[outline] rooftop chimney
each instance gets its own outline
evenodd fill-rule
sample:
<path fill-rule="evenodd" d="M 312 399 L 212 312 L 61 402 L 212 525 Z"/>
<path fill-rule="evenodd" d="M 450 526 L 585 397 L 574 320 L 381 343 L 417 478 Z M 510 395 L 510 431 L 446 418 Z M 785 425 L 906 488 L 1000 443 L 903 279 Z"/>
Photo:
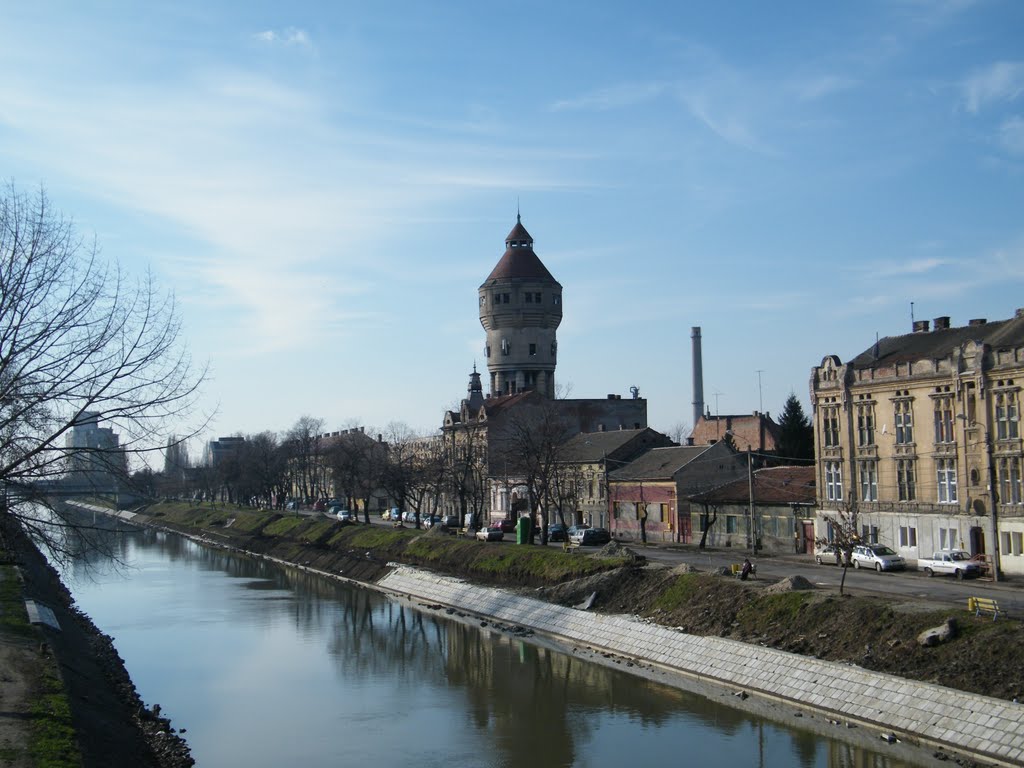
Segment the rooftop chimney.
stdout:
<path fill-rule="evenodd" d="M 978 318 L 969 320 L 969 326 L 981 326 L 986 324 L 987 320 L 984 318 Z"/>
<path fill-rule="evenodd" d="M 921 320 L 919 321 L 914 321 L 913 326 L 913 333 L 927 333 L 929 330 L 929 320 Z"/>
<path fill-rule="evenodd" d="M 949 329 L 950 325 L 950 316 L 941 316 L 933 319 L 933 330 Z"/>

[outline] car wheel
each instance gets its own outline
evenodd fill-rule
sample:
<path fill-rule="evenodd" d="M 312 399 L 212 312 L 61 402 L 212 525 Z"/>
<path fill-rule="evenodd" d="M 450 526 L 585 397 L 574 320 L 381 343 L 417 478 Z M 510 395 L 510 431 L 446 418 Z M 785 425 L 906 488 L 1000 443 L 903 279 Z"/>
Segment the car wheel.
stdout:
<path fill-rule="evenodd" d="M 881 563 L 877 563 L 876 562 L 875 567 L 876 572 L 882 572 L 883 568 Z"/>
<path fill-rule="evenodd" d="M 930 568 L 925 568 L 925 572 L 929 578 L 934 576 L 934 571 Z"/>
<path fill-rule="evenodd" d="M 820 556 L 818 556 L 814 559 L 816 559 L 816 563 L 819 565 L 822 565 L 822 560 Z"/>
<path fill-rule="evenodd" d="M 855 560 L 854 563 L 854 568 L 859 570 L 861 566 L 860 567 L 860 562 L 859 560 Z"/>
<path fill-rule="evenodd" d="M 959 568 L 956 572 L 956 576 L 957 580 L 963 580 L 965 576 L 965 574 L 964 570 L 960 569 Z"/>

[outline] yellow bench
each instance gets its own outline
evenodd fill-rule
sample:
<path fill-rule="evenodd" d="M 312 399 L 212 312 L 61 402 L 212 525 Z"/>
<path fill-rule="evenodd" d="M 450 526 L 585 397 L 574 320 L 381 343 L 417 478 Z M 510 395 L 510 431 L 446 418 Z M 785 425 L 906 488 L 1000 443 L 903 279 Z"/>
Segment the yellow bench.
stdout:
<path fill-rule="evenodd" d="M 972 597 L 968 599 L 968 611 L 973 610 L 977 617 L 983 614 L 992 614 L 993 622 L 997 618 L 1000 612 L 999 606 L 996 600 L 992 598 L 976 597 Z"/>
<path fill-rule="evenodd" d="M 734 563 L 730 565 L 730 569 L 731 573 L 734 577 L 738 577 L 741 572 L 743 567 L 742 563 L 738 564 Z M 756 578 L 756 564 L 751 564 L 751 570 L 749 575 Z"/>

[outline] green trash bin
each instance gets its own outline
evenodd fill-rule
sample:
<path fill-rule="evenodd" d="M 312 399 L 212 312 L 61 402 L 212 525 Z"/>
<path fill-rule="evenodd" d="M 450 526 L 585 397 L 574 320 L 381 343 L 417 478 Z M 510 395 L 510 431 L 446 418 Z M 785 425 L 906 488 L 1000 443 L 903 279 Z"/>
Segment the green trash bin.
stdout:
<path fill-rule="evenodd" d="M 517 522 L 516 529 L 516 544 L 529 544 L 531 521 L 529 517 L 520 517 Z"/>

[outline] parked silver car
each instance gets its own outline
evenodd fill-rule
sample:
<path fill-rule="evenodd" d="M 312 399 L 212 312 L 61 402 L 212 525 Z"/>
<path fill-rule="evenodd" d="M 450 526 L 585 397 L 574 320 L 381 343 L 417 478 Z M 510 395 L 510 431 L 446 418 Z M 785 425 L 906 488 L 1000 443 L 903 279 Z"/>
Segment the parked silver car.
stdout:
<path fill-rule="evenodd" d="M 856 545 L 853 550 L 851 559 L 855 568 L 872 568 L 877 571 L 902 570 L 907 566 L 904 559 L 889 547 L 880 544 Z"/>
<path fill-rule="evenodd" d="M 840 550 L 834 545 L 827 545 L 815 552 L 815 562 L 820 565 L 826 564 L 833 565 L 839 565 L 842 557 Z"/>

